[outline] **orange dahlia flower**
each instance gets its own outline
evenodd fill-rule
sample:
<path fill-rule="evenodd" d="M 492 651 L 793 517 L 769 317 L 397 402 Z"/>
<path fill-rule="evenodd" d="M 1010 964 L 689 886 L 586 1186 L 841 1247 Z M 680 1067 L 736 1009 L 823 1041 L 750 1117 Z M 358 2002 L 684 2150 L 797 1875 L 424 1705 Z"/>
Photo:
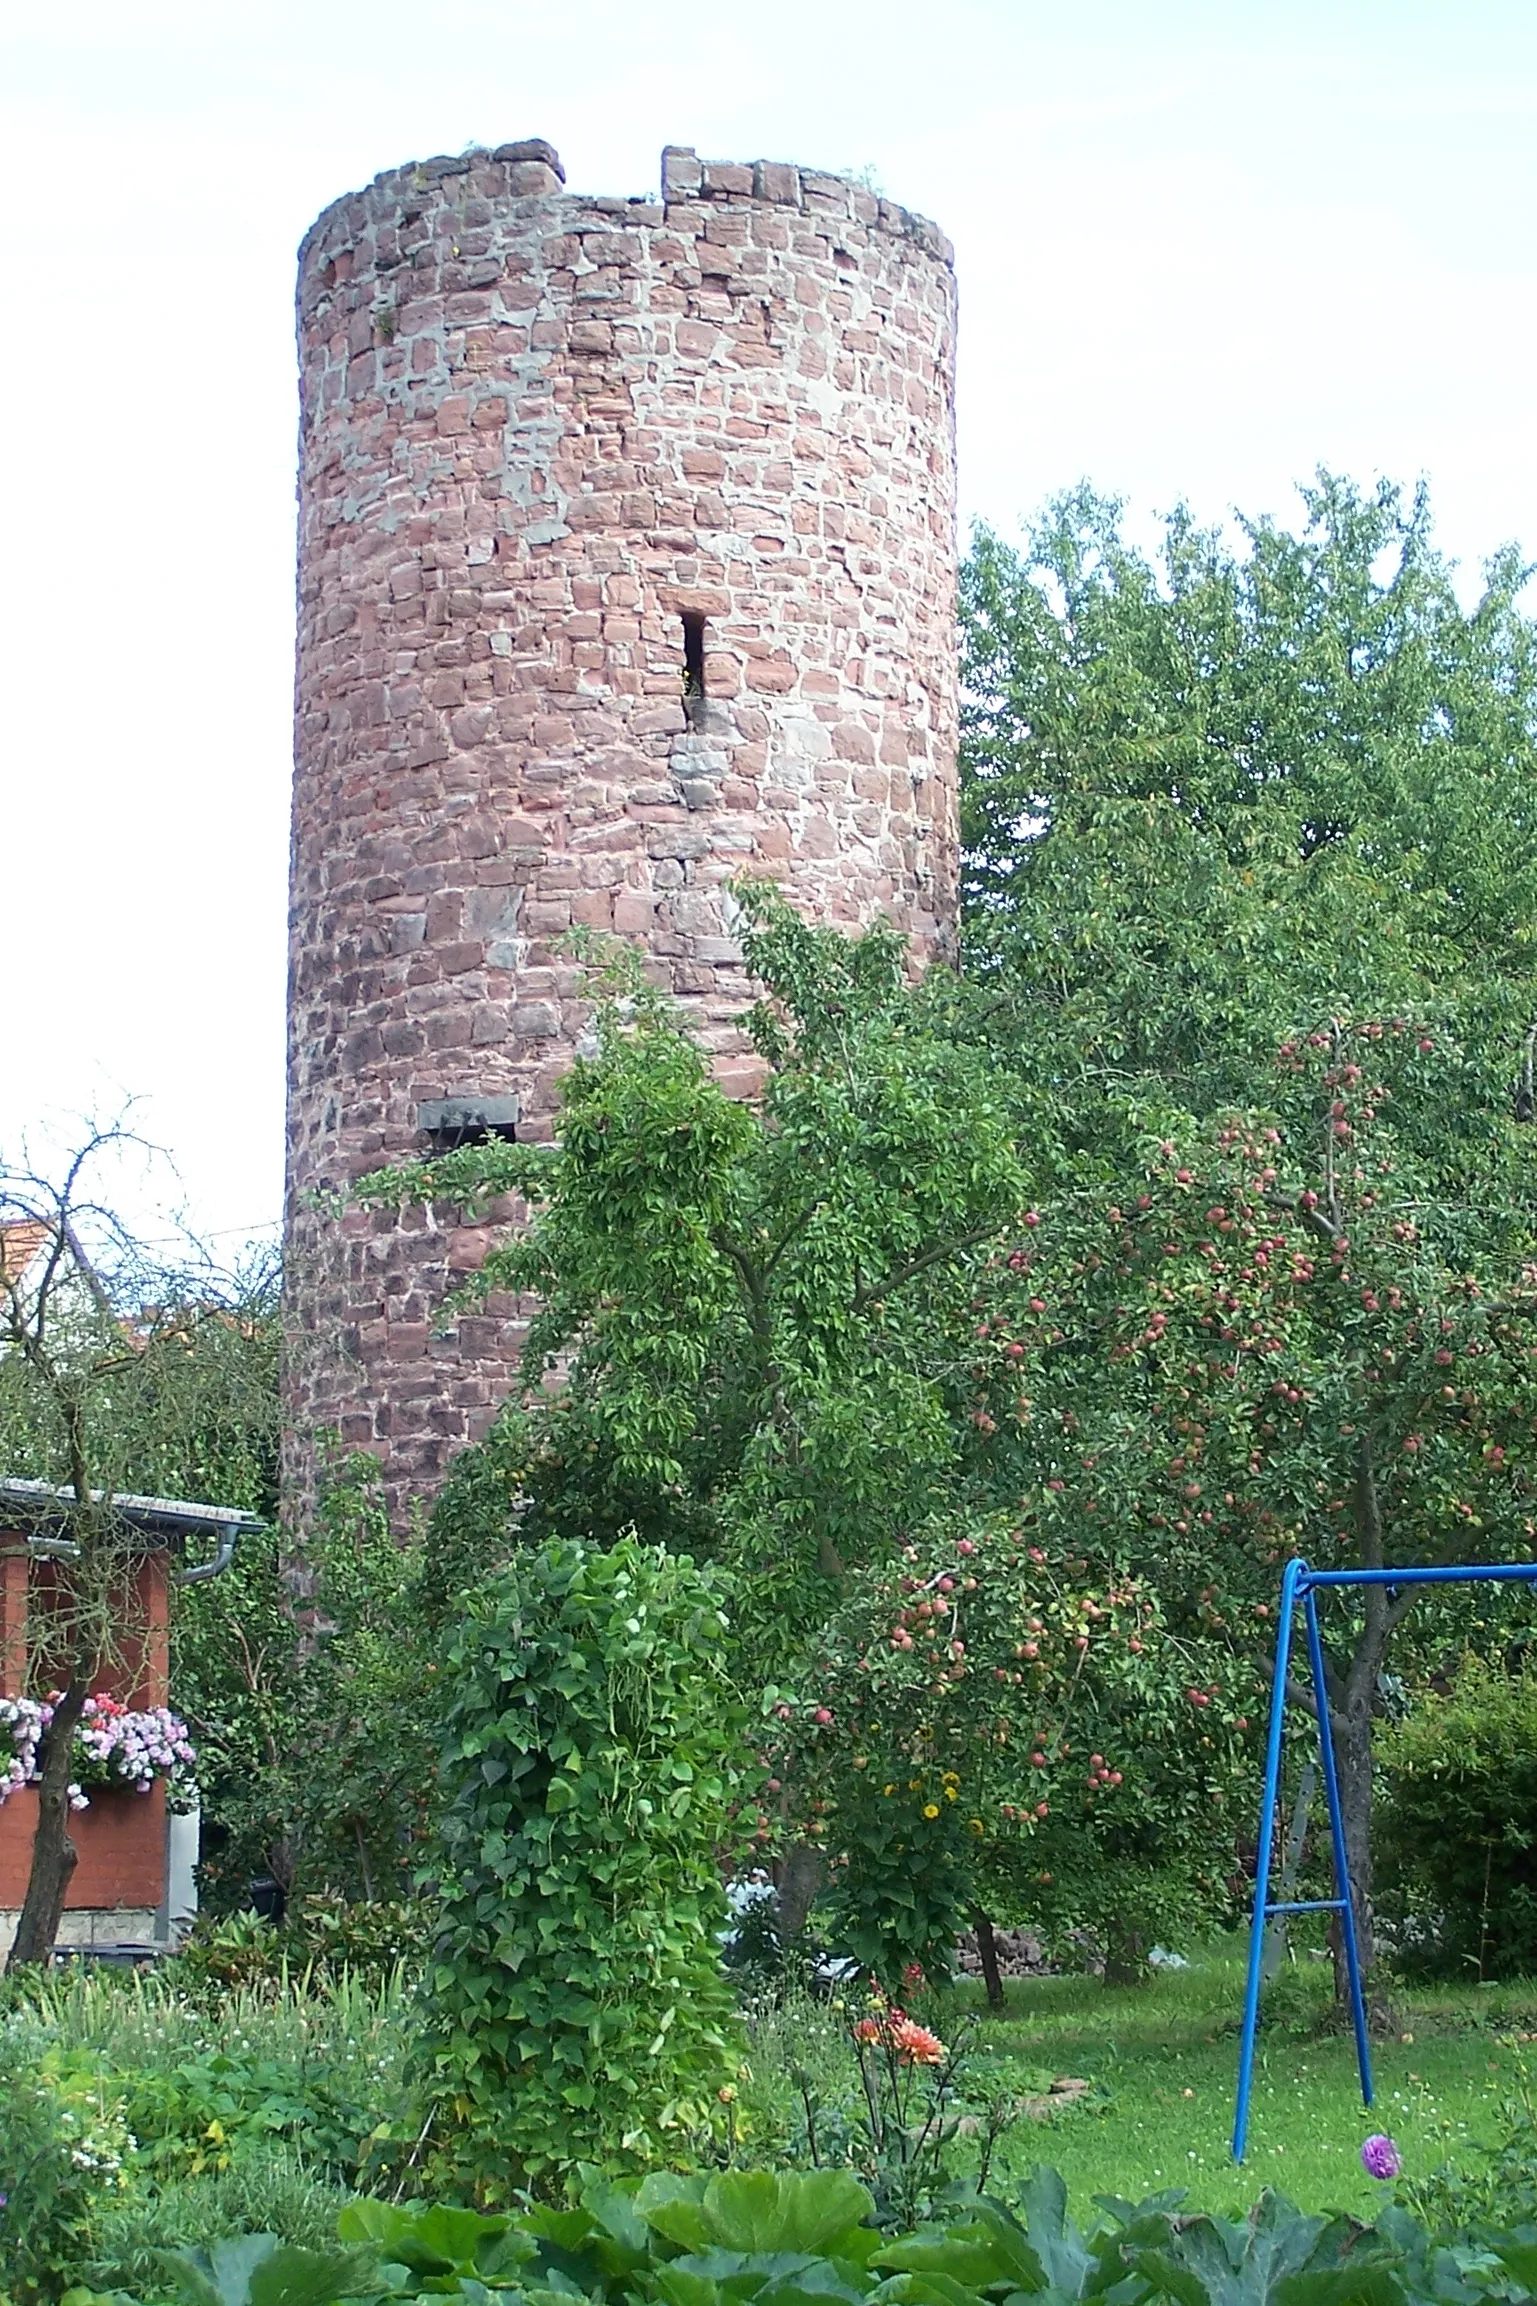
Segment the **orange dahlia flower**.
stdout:
<path fill-rule="evenodd" d="M 933 2065 L 942 2062 L 947 2054 L 945 2046 L 932 2032 L 905 2016 L 892 2019 L 888 2037 L 904 2063 Z"/>

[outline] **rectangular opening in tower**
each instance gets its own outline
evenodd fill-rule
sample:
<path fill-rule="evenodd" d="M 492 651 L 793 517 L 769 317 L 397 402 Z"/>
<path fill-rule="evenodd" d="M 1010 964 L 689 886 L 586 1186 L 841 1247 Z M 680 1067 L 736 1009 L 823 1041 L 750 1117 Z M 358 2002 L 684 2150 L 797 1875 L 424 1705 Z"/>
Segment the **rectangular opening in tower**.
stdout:
<path fill-rule="evenodd" d="M 475 1145 L 497 1140 L 515 1142 L 521 1102 L 517 1096 L 485 1096 L 473 1093 L 450 1098 L 423 1101 L 417 1106 L 416 1123 L 429 1153 L 436 1156 L 466 1145 Z"/>
<path fill-rule="evenodd" d="M 705 674 L 705 644 L 706 618 L 701 612 L 683 612 L 682 617 L 684 651 L 683 694 L 686 717 L 691 725 L 697 725 L 702 720 L 706 697 Z"/>

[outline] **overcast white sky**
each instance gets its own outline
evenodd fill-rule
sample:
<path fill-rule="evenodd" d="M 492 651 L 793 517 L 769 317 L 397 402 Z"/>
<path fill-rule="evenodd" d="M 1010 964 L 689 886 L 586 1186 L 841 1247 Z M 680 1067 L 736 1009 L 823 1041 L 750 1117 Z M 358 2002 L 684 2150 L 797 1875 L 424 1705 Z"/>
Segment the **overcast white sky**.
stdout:
<path fill-rule="evenodd" d="M 281 1193 L 285 888 L 290 745 L 294 398 L 291 323 L 293 250 L 317 210 L 386 165 L 536 133 L 558 144 L 574 189 L 626 194 L 654 187 L 662 143 L 874 172 L 883 191 L 937 218 L 957 244 L 962 296 L 961 509 L 1008 528 L 1081 475 L 1127 497 L 1142 521 L 1184 496 L 1202 517 L 1290 508 L 1292 484 L 1322 462 L 1357 475 L 1429 476 L 1444 545 L 1471 566 L 1510 536 L 1537 553 L 1532 363 L 1537 341 L 1537 8 L 1526 0 L 640 0 L 81 0 L 50 10 L 32 0 L 0 54 L 0 123 L 7 163 L 4 396 L 9 541 L 0 627 L 8 652 L 0 845 L 6 949 L 0 1135 L 136 1094 L 141 1124 L 175 1153 L 195 1221 L 223 1236 L 275 1219 Z"/>

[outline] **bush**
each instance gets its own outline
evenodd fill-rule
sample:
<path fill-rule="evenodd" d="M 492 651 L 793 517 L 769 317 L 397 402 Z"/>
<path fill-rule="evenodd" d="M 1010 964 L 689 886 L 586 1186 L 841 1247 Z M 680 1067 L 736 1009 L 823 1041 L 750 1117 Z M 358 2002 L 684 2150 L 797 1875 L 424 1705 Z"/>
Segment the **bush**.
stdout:
<path fill-rule="evenodd" d="M 840 1823 L 844 1845 L 825 1900 L 830 1931 L 837 1946 L 895 1994 L 901 1991 L 904 1976 L 914 1968 L 939 1981 L 948 1977 L 956 1939 L 968 1920 L 972 1860 L 963 1843 L 964 1827 L 936 1770 L 902 1784 L 906 1799 L 892 1799 L 893 1786 L 857 1781 L 854 1797 L 845 1800 Z"/>
<path fill-rule="evenodd" d="M 558 1540 L 525 1557 L 474 1596 L 450 1653 L 443 1686 L 441 1928 L 427 1976 L 428 2092 L 439 2114 L 438 2170 L 491 2199 L 585 2161 L 616 2172 L 676 2157 L 691 2135 L 717 2127 L 738 2058 L 716 1936 L 727 1918 L 717 1863 L 744 1761 L 744 1719 L 722 1663 L 727 1625 L 717 1583 L 689 1560 L 627 1539 L 608 1552 Z"/>
<path fill-rule="evenodd" d="M 280 1991 L 293 1979 L 336 1978 L 344 1973 L 372 1984 L 385 1985 L 399 1968 L 418 1968 L 430 1947 L 428 1917 L 418 1901 L 353 1900 L 329 1894 L 313 1894 L 294 1902 L 280 1926 L 248 1913 L 200 1916 L 174 1963 L 175 1983 L 194 1988 L 206 1986 L 221 1992 L 246 1988 Z"/>
<path fill-rule="evenodd" d="M 1470 1656 L 1447 1693 L 1426 1695 L 1400 1724 L 1378 1733 L 1382 1788 L 1377 1835 L 1377 1885 L 1380 1908 L 1396 1939 L 1398 1963 L 1407 1971 L 1498 1980 L 1537 1971 L 1537 1871 L 1531 1856 L 1537 1837 L 1537 1673 L 1510 1674 Z"/>
<path fill-rule="evenodd" d="M 316 2177 L 290 2148 L 270 2145 L 251 2149 L 226 2170 L 167 2184 L 150 2197 L 110 2203 L 95 2222 L 94 2258 L 85 2271 L 93 2288 L 154 2295 L 164 2282 L 164 2252 L 201 2246 L 248 2233 L 272 2233 L 285 2242 L 320 2251 L 334 2243 L 337 2215 L 349 2197 L 345 2190 Z"/>
<path fill-rule="evenodd" d="M 96 2221 L 104 2205 L 121 2194 L 127 2182 L 125 2164 L 133 2148 L 118 2099 L 108 2088 L 63 2070 L 49 2057 L 37 2062 L 21 2045 L 0 2040 L 0 2269 L 15 2306 L 39 2306 L 56 2298 L 91 2254 Z"/>

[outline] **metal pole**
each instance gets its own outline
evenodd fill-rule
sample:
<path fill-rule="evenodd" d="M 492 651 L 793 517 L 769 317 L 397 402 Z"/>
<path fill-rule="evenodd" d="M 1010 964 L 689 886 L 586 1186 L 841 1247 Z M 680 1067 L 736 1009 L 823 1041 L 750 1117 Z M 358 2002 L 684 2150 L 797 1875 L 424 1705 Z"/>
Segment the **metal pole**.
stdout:
<path fill-rule="evenodd" d="M 1233 2142 L 1233 2160 L 1242 2162 L 1246 2144 L 1263 1959 L 1268 1922 L 1285 1913 L 1328 1911 L 1340 1913 L 1363 2099 L 1370 2106 L 1373 2090 L 1353 1899 L 1346 1850 L 1315 1596 L 1318 1589 L 1380 1585 L 1391 1587 L 1459 1582 L 1524 1582 L 1537 1586 L 1537 1562 L 1464 1566 L 1442 1565 L 1390 1569 L 1313 1571 L 1303 1560 L 1291 1560 L 1284 1569 L 1269 1728 Z M 1272 1903 L 1268 1895 L 1277 1802 L 1286 1684 L 1294 1610 L 1299 1597 L 1304 1601 L 1308 1652 L 1318 1708 L 1319 1749 L 1326 1790 L 1337 1895 L 1331 1900 L 1296 1901 L 1285 1895 Z"/>
<path fill-rule="evenodd" d="M 1317 1709 L 1320 1751 L 1333 1850 L 1335 1877 L 1363 2101 L 1369 2107 L 1374 2096 L 1365 2008 L 1361 1980 L 1353 1896 L 1338 1785 L 1332 1721 L 1329 1708 L 1315 1590 L 1310 1579 L 1303 1587 L 1305 1627 Z"/>
<path fill-rule="evenodd" d="M 1232 2152 L 1234 2161 L 1241 2163 L 1245 2154 L 1259 2007 L 1273 1837 L 1278 1793 L 1290 1649 L 1297 1589 L 1307 1565 L 1296 1557 L 1287 1563 L 1283 1575 L 1266 1755 L 1265 1775 L 1256 1856 L 1255 1883 Z"/>
<path fill-rule="evenodd" d="M 1537 1582 L 1537 1562 L 1470 1566 L 1440 1566 L 1328 1571 L 1308 1571 L 1309 1584 L 1318 1588 L 1381 1585 L 1394 1587 L 1447 1582 Z"/>

